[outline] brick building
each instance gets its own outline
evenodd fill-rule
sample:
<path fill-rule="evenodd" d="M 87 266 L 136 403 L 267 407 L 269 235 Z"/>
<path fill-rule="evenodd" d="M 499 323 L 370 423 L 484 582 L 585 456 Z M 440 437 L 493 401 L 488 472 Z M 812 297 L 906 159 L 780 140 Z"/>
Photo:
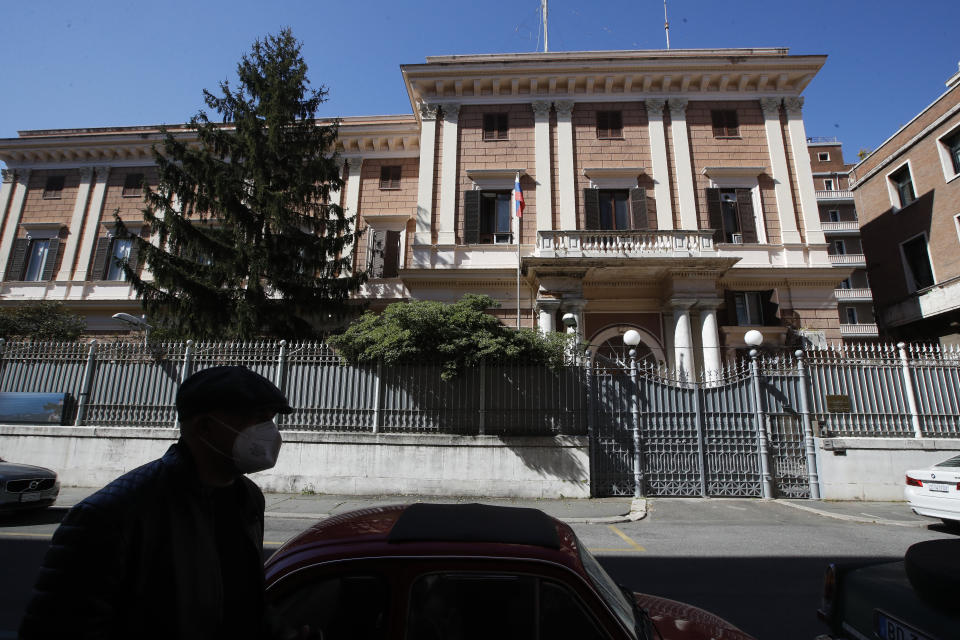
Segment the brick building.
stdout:
<path fill-rule="evenodd" d="M 830 260 L 835 267 L 846 270 L 853 269 L 849 276 L 841 281 L 835 293 L 837 300 L 841 335 L 845 341 L 851 341 L 877 338 L 879 334 L 874 313 L 873 300 L 860 233 L 859 221 L 853 194 L 849 189 L 849 172 L 853 165 L 844 162 L 841 143 L 835 138 L 822 138 L 807 138 L 811 166 L 822 228 L 827 242 Z"/>
<path fill-rule="evenodd" d="M 503 303 L 495 312 L 505 323 L 559 330 L 564 314 L 573 314 L 576 331 L 595 348 L 618 347 L 627 328 L 642 333 L 641 354 L 690 373 L 715 370 L 744 346 L 744 333 L 758 327 L 771 348 L 795 345 L 805 336 L 839 341 L 841 334 L 834 290 L 853 270 L 832 265 L 823 231 L 802 116 L 802 92 L 826 60 L 824 56 L 790 56 L 785 48 L 547 53 L 429 57 L 425 63 L 401 66 L 413 115 L 342 118 L 339 146 L 346 185 L 337 197 L 368 231 L 353 253 L 358 267 L 371 269 L 372 278 L 361 294 L 376 308 L 399 299 L 455 300 L 467 292 L 488 293 Z M 158 138 L 156 127 L 22 132 L 18 138 L 0 141 L 0 156 L 7 164 L 0 204 L 5 224 L 0 239 L 0 304 L 42 299 L 63 300 L 88 316 L 91 330 L 110 330 L 112 312 L 139 312 L 133 293 L 111 267 L 111 256 L 126 257 L 129 247 L 111 237 L 111 216 L 116 207 L 129 224 L 139 220 L 135 177 L 151 177 L 149 145 Z M 511 190 L 518 173 L 527 206 L 521 221 L 511 217 Z"/>
<path fill-rule="evenodd" d="M 959 71 L 947 81 L 947 91 L 895 133 L 851 170 L 851 185 L 861 222 L 861 231 L 870 281 L 874 283 L 874 298 L 881 334 L 896 339 L 920 340 L 939 339 L 945 343 L 960 343 L 960 75 Z"/>

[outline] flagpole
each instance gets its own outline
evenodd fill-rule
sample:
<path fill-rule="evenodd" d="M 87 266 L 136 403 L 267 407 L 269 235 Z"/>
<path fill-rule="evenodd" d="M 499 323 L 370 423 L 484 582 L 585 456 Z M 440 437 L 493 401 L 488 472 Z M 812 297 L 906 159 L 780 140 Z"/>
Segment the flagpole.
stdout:
<path fill-rule="evenodd" d="M 522 220 L 522 214 L 516 216 L 517 226 L 517 278 L 516 285 L 517 285 L 516 294 L 517 329 L 521 328 L 520 319 L 521 314 L 520 297 L 520 288 L 521 258 L 520 247 Z M 516 200 L 516 187 L 513 195 L 514 201 L 513 206 L 515 214 L 519 212 L 519 205 Z M 517 171 L 515 182 L 516 185 L 519 185 L 520 175 Z"/>

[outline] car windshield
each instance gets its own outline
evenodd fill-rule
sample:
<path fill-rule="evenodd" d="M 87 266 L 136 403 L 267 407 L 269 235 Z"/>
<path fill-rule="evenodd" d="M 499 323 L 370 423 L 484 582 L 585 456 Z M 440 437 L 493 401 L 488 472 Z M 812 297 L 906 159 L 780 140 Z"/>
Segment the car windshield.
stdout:
<path fill-rule="evenodd" d="M 635 633 L 636 623 L 633 604 L 627 601 L 623 591 L 604 569 L 578 538 L 577 543 L 582 563 L 592 582 L 600 594 L 631 634 Z"/>
<path fill-rule="evenodd" d="M 960 455 L 954 457 L 942 462 L 935 465 L 935 466 L 940 467 L 960 467 Z"/>

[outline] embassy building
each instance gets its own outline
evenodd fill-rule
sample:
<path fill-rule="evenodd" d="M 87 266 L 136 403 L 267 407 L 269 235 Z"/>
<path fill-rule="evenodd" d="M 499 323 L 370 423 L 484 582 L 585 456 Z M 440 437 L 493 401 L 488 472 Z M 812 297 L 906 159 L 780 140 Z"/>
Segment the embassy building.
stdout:
<path fill-rule="evenodd" d="M 717 370 L 745 347 L 744 333 L 758 328 L 771 349 L 842 339 L 834 290 L 853 271 L 832 265 L 820 219 L 802 113 L 802 92 L 825 62 L 825 56 L 794 56 L 785 49 L 738 49 L 580 52 L 439 56 L 401 68 L 413 115 L 342 118 L 338 145 L 345 186 L 334 195 L 366 231 L 353 252 L 354 263 L 372 276 L 359 295 L 375 310 L 395 301 L 418 299 L 453 301 L 468 292 L 489 294 L 502 303 L 494 312 L 505 324 L 564 331 L 567 323 L 595 349 L 619 349 L 628 328 L 641 333 L 640 355 L 691 375 Z M 58 300 L 87 317 L 91 333 L 124 331 L 110 316 L 116 312 L 141 313 L 136 295 L 115 263 L 118 258 L 137 263 L 130 241 L 112 237 L 115 210 L 129 227 L 148 237 L 141 215 L 143 182 L 156 183 L 150 147 L 160 139 L 158 127 L 135 127 L 29 131 L 0 141 L 0 158 L 7 164 L 0 193 L 0 305 Z M 526 207 L 521 219 L 511 215 L 514 183 L 518 173 Z"/>

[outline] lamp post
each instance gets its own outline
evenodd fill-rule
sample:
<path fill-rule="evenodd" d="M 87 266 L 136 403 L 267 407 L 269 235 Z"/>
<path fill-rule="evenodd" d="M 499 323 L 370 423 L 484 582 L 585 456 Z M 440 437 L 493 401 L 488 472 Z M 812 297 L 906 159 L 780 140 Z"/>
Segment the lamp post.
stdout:
<path fill-rule="evenodd" d="M 630 369 L 630 374 L 633 390 L 633 396 L 631 404 L 633 453 L 634 498 L 640 498 L 642 494 L 642 480 L 638 407 L 639 399 L 639 391 L 637 375 L 636 349 L 641 339 L 639 332 L 632 329 L 625 332 L 623 336 L 624 343 L 629 347 Z"/>
<path fill-rule="evenodd" d="M 112 318 L 129 324 L 144 330 L 144 345 L 147 346 L 148 344 L 149 333 L 152 326 L 146 322 L 145 315 L 141 317 L 137 317 L 126 313 L 121 312 L 113 315 Z"/>
<path fill-rule="evenodd" d="M 758 449 L 762 494 L 763 498 L 773 498 L 773 483 L 770 469 L 769 452 L 769 445 L 763 410 L 763 400 L 758 359 L 759 353 L 757 349 L 763 342 L 763 336 L 761 332 L 754 329 L 745 333 L 743 341 L 753 348 L 749 351 L 752 383 L 754 393 L 755 425 L 758 437 Z"/>

